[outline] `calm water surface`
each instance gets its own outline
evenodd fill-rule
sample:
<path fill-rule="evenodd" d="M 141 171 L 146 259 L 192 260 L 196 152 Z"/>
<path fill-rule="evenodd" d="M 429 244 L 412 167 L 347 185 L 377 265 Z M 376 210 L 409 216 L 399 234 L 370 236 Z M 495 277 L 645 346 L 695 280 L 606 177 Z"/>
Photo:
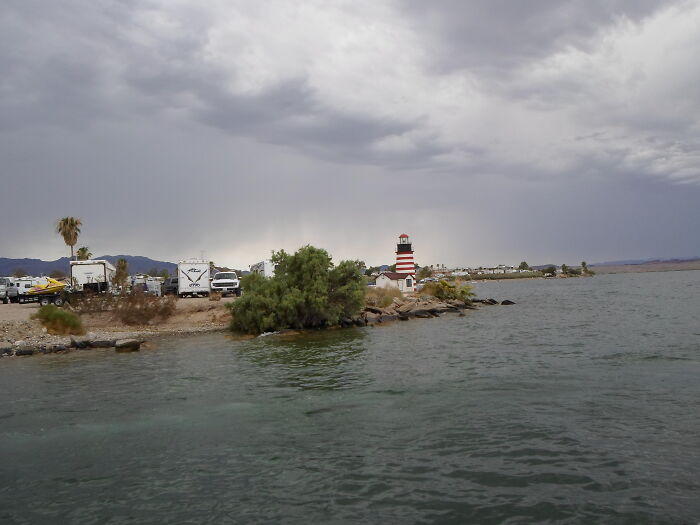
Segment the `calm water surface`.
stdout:
<path fill-rule="evenodd" d="M 518 305 L 489 307 L 460 318 L 454 316 L 369 328 L 311 333 L 295 337 L 267 337 L 241 343 L 220 334 L 162 339 L 154 349 L 130 355 L 98 350 L 0 361 L 0 523 L 531 523 L 699 523 L 700 510 L 700 271 L 600 276 L 590 279 L 487 283 L 477 285 L 479 295 L 514 299 Z"/>

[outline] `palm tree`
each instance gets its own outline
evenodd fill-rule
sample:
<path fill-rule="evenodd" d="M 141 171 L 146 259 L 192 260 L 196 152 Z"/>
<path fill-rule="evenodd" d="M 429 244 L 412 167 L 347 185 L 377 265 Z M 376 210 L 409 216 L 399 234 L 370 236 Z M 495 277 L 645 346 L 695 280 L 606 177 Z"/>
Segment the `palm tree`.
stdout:
<path fill-rule="evenodd" d="M 78 260 L 82 261 L 91 259 L 91 258 L 93 254 L 88 250 L 90 249 L 86 246 L 82 246 L 84 247 L 80 247 L 77 251 L 77 260 Z"/>
<path fill-rule="evenodd" d="M 79 218 L 71 217 L 64 217 L 57 222 L 56 228 L 56 232 L 62 236 L 65 242 L 71 249 L 71 260 L 74 260 L 74 247 L 77 242 L 78 237 L 80 233 L 80 228 L 83 224 Z"/>

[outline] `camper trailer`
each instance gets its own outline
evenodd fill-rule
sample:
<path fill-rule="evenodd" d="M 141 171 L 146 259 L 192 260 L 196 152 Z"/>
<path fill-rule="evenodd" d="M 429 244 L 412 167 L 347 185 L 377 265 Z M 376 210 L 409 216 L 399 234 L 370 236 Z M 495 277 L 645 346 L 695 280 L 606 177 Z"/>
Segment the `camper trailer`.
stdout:
<path fill-rule="evenodd" d="M 46 284 L 47 280 L 46 278 L 25 276 L 25 277 L 17 278 L 13 279 L 17 292 L 16 299 L 17 303 L 33 302 L 37 300 L 37 297 L 29 295 L 28 291 L 35 286 L 42 284 Z"/>
<path fill-rule="evenodd" d="M 83 261 L 70 261 L 71 281 L 74 290 L 79 292 L 84 291 L 101 292 L 109 290 L 113 279 L 116 273 L 116 269 L 109 261 L 103 260 L 85 260 Z"/>
<path fill-rule="evenodd" d="M 178 295 L 181 297 L 199 295 L 208 296 L 210 292 L 210 282 L 209 278 L 210 268 L 208 261 L 196 260 L 179 261 L 177 274 L 179 278 L 178 285 Z"/>
<path fill-rule="evenodd" d="M 269 260 L 265 260 L 250 266 L 251 273 L 256 273 L 261 275 L 265 277 L 273 277 L 275 269 L 274 268 L 274 264 Z"/>

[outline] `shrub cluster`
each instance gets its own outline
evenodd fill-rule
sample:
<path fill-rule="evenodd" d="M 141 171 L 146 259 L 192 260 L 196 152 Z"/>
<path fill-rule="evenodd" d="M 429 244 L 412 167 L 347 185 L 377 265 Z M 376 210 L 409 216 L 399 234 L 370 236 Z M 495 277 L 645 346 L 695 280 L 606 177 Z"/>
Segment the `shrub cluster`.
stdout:
<path fill-rule="evenodd" d="M 384 288 L 380 287 L 368 287 L 365 297 L 365 305 L 383 308 L 385 308 L 392 304 L 394 298 L 402 297 L 402 293 L 397 288 L 393 287 Z"/>
<path fill-rule="evenodd" d="M 84 293 L 74 293 L 69 296 L 69 303 L 73 311 L 80 313 L 94 313 L 110 311 L 115 307 L 118 297 L 111 294 L 103 293 Z"/>
<path fill-rule="evenodd" d="M 129 325 L 145 325 L 156 319 L 160 320 L 164 320 L 171 316 L 175 312 L 176 306 L 176 298 L 171 296 L 161 297 L 139 293 L 135 293 L 130 295 L 118 296 L 114 308 L 114 314 L 115 318 Z"/>
<path fill-rule="evenodd" d="M 442 281 L 426 283 L 419 293 L 435 297 L 443 301 L 448 300 L 460 300 L 466 302 L 470 302 L 470 298 L 475 295 L 471 286 L 462 284 L 453 284 L 443 280 Z"/>
<path fill-rule="evenodd" d="M 41 307 L 31 318 L 38 319 L 49 333 L 57 335 L 80 335 L 85 333 L 80 317 L 76 314 L 62 309 L 52 304 Z"/>
<path fill-rule="evenodd" d="M 265 278 L 257 274 L 246 275 L 242 280 L 243 296 L 228 305 L 232 314 L 231 327 L 234 331 L 253 334 L 290 328 L 317 328 L 339 324 L 341 319 L 357 314 L 364 304 L 365 287 L 361 271 L 361 264 L 357 261 L 343 261 L 334 267 L 330 256 L 325 250 L 306 245 L 292 255 L 282 251 L 273 253 L 272 261 L 275 266 L 275 275 L 271 278 Z"/>

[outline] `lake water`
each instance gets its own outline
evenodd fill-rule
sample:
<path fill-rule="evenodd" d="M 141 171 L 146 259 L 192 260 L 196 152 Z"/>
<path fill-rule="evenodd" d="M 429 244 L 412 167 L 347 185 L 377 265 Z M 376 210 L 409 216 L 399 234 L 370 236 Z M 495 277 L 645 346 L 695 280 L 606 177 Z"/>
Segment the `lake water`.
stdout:
<path fill-rule="evenodd" d="M 130 355 L 104 350 L 0 360 L 0 523 L 534 523 L 699 523 L 700 512 L 700 271 L 596 276 L 591 279 L 492 282 L 477 285 L 479 296 L 514 299 L 518 305 L 485 307 L 464 317 L 448 316 L 371 328 L 339 330 L 239 341 L 217 334 L 161 339 L 155 348 Z"/>

